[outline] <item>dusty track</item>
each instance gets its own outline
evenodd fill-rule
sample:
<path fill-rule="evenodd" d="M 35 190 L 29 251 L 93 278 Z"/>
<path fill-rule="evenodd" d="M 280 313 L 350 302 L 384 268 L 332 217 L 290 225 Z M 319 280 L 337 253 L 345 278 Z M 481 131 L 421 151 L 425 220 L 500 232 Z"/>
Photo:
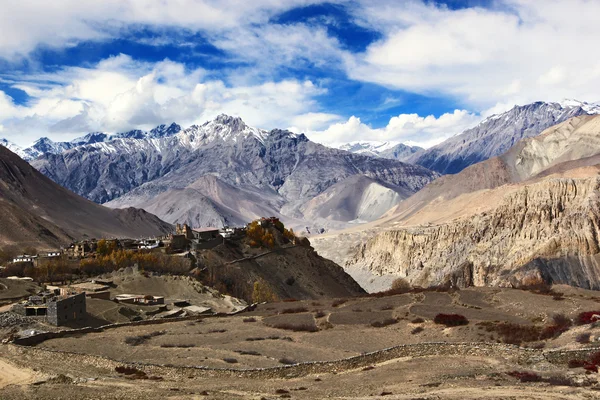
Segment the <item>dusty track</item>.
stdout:
<path fill-rule="evenodd" d="M 23 368 L 19 368 L 12 365 L 1 359 L 0 360 L 0 389 L 10 385 L 18 385 L 31 383 L 34 379 L 34 375 L 28 370 Z"/>

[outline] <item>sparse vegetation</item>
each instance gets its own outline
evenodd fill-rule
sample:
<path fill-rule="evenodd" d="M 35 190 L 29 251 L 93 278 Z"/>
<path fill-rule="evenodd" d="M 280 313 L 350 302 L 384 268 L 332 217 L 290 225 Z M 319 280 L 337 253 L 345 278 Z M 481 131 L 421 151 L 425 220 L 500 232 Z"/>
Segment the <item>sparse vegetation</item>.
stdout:
<path fill-rule="evenodd" d="M 588 312 L 583 312 L 578 315 L 576 319 L 576 324 L 579 325 L 584 325 L 593 323 L 599 320 L 600 320 L 600 311 L 586 311 Z"/>
<path fill-rule="evenodd" d="M 410 284 L 406 279 L 402 278 L 397 278 L 392 282 L 390 290 L 391 289 L 397 293 L 407 293 L 411 291 L 412 290 L 412 286 Z"/>
<path fill-rule="evenodd" d="M 380 328 L 378 327 L 383 327 L 391 325 L 398 323 L 398 319 L 392 318 L 388 318 L 382 321 L 375 321 L 370 324 L 372 325 L 370 326 Z"/>
<path fill-rule="evenodd" d="M 293 323 L 281 323 L 277 323 L 270 326 L 277 329 L 289 330 L 297 332 L 316 332 L 319 330 L 314 324 L 300 323 L 295 324 Z"/>
<path fill-rule="evenodd" d="M 586 344 L 590 343 L 590 337 L 591 337 L 590 333 L 581 333 L 576 336 L 576 342 L 582 344 Z"/>
<path fill-rule="evenodd" d="M 146 342 L 151 338 L 163 335 L 167 332 L 165 331 L 156 331 L 151 333 L 143 335 L 126 337 L 124 341 L 127 344 L 133 346 L 137 346 L 142 344 Z"/>
<path fill-rule="evenodd" d="M 462 315 L 456 314 L 443 314 L 441 313 L 436 315 L 434 319 L 434 323 L 444 325 L 448 327 L 453 327 L 457 326 L 466 325 L 469 323 L 468 319 Z"/>
<path fill-rule="evenodd" d="M 262 356 L 261 355 L 259 352 L 253 351 L 240 350 L 236 350 L 235 352 L 241 355 Z"/>
<path fill-rule="evenodd" d="M 533 342 L 539 340 L 542 328 L 534 325 L 530 326 L 515 324 L 514 323 L 502 322 L 497 323 L 493 322 L 484 322 L 480 324 L 485 327 L 488 332 L 494 332 L 499 335 L 503 342 L 509 344 L 520 345 L 525 342 Z"/>
<path fill-rule="evenodd" d="M 192 348 L 196 346 L 195 344 L 171 344 L 167 343 L 165 344 L 161 344 L 160 347 L 163 348 Z"/>
<path fill-rule="evenodd" d="M 347 299 L 337 299 L 332 302 L 332 307 L 339 307 L 341 305 L 345 304 L 347 301 Z"/>
<path fill-rule="evenodd" d="M 509 372 L 506 374 L 517 379 L 521 382 L 538 382 L 542 381 L 542 377 L 539 375 L 533 372 L 519 371 L 511 371 L 513 372 Z"/>
<path fill-rule="evenodd" d="M 308 312 L 308 309 L 305 307 L 297 307 L 293 308 L 287 308 L 282 310 L 281 313 L 282 314 L 290 314 L 299 313 Z"/>
<path fill-rule="evenodd" d="M 424 323 L 426 321 L 423 318 L 419 317 L 412 319 L 411 322 L 411 323 L 416 324 Z"/>

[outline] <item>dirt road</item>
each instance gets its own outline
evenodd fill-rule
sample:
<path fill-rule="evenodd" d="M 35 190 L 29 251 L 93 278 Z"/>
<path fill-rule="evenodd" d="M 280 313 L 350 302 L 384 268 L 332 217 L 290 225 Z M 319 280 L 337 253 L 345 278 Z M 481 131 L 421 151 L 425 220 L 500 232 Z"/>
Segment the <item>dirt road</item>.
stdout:
<path fill-rule="evenodd" d="M 16 384 L 17 385 L 30 383 L 34 381 L 34 376 L 32 372 L 26 369 L 18 368 L 13 365 L 8 363 L 2 359 L 0 359 L 0 389 L 10 385 Z"/>

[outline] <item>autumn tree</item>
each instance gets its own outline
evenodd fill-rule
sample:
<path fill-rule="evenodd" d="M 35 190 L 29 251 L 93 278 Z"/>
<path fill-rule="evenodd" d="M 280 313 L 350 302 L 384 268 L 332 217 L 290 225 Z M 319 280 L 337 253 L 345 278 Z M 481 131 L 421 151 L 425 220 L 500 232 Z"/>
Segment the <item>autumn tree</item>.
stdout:
<path fill-rule="evenodd" d="M 277 301 L 277 297 L 276 295 L 268 284 L 268 283 L 261 279 L 254 282 L 252 297 L 252 301 L 255 303 L 272 302 Z"/>

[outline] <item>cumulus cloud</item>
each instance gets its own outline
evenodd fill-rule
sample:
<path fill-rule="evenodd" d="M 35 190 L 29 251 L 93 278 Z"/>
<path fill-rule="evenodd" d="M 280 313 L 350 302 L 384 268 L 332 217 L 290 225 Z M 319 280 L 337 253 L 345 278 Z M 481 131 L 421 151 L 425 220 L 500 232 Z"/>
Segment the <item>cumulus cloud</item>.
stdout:
<path fill-rule="evenodd" d="M 354 55 L 346 60 L 346 72 L 354 79 L 424 94 L 444 94 L 453 96 L 464 104 L 481 111 L 499 102 L 524 103 L 539 100 L 560 100 L 566 96 L 591 101 L 597 100 L 600 89 L 600 54 L 589 50 L 596 47 L 600 29 L 596 21 L 600 11 L 600 1 L 560 0 L 549 2 L 518 0 L 498 1 L 492 9 L 476 8 L 454 10 L 428 3 L 414 1 L 408 3 L 383 0 L 377 3 L 364 1 L 356 11 L 357 17 L 364 25 L 381 27 L 384 34 L 382 39 L 370 45 L 364 53 Z"/>
<path fill-rule="evenodd" d="M 373 128 L 363 123 L 359 117 L 353 116 L 346 121 L 333 124 L 325 130 L 319 131 L 308 131 L 306 135 L 313 140 L 334 146 L 351 141 L 379 141 L 400 142 L 423 147 L 430 147 L 439 143 L 449 137 L 473 126 L 480 121 L 481 117 L 463 110 L 456 110 L 452 113 L 447 113 L 437 117 L 431 115 L 424 117 L 414 114 L 402 114 L 392 117 L 384 128 Z"/>
<path fill-rule="evenodd" d="M 0 57 L 12 58 L 25 56 L 39 45 L 61 47 L 68 46 L 83 40 L 95 40 L 113 37 L 131 25 L 147 25 L 169 27 L 178 27 L 200 31 L 220 32 L 246 25 L 266 23 L 272 16 L 292 8 L 317 2 L 312 0 L 288 0 L 284 2 L 273 0 L 240 1 L 236 0 L 180 0 L 173 2 L 158 0 L 56 0 L 52 1 L 20 0 L 3 2 L 0 23 L 2 30 L 0 37 Z"/>
<path fill-rule="evenodd" d="M 185 126 L 206 121 L 221 113 L 243 116 L 247 123 L 266 128 L 285 127 L 298 116 L 306 115 L 317 106 L 314 97 L 325 93 L 325 89 L 318 87 L 308 80 L 286 80 L 250 85 L 229 86 L 222 81 L 207 79 L 203 69 L 188 70 L 184 65 L 167 60 L 154 64 L 140 63 L 123 54 L 103 61 L 92 68 L 71 67 L 55 73 L 33 76 L 19 86 L 34 98 L 26 105 L 16 106 L 10 97 L 0 91 L 0 121 L 5 127 L 5 136 L 20 144 L 26 144 L 42 135 L 51 133 L 69 138 L 90 131 L 104 131 L 113 132 L 136 128 L 150 128 L 159 124 L 175 121 Z M 36 84 L 41 80 L 55 84 Z"/>

